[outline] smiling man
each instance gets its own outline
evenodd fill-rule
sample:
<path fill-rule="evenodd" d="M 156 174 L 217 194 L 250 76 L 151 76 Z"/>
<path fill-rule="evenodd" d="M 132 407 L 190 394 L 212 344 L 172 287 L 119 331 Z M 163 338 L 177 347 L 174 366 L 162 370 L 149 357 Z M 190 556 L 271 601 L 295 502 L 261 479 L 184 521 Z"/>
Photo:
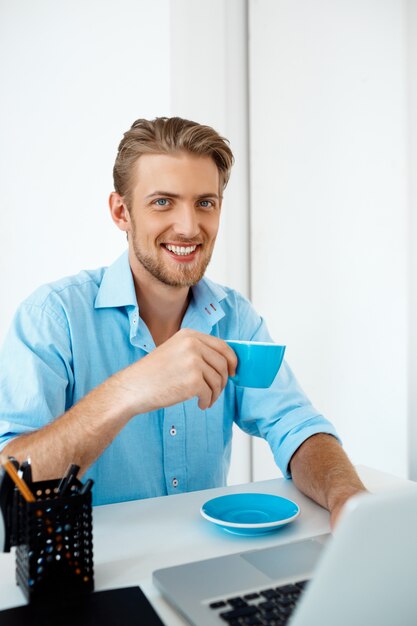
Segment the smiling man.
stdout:
<path fill-rule="evenodd" d="M 236 356 L 223 339 L 272 341 L 265 323 L 247 300 L 230 288 L 218 286 L 204 276 L 212 254 L 219 226 L 223 192 L 234 160 L 227 141 L 209 127 L 179 118 L 158 118 L 152 121 L 137 119 L 121 141 L 114 168 L 114 188 L 109 201 L 112 220 L 127 235 L 128 251 L 107 268 L 83 272 L 40 288 L 20 306 L 0 355 L 0 441 L 4 455 L 13 455 L 21 462 L 30 455 L 35 480 L 61 476 L 71 461 L 80 465 L 84 473 L 95 480 L 94 495 L 95 504 L 156 496 L 225 485 L 229 463 L 233 421 L 249 434 L 266 438 L 278 464 L 287 477 L 292 476 L 299 488 L 331 512 L 333 524 L 346 500 L 364 488 L 342 448 L 332 425 L 313 407 L 300 388 L 285 361 L 270 389 L 263 390 L 236 387 L 228 378 L 235 373 Z"/>

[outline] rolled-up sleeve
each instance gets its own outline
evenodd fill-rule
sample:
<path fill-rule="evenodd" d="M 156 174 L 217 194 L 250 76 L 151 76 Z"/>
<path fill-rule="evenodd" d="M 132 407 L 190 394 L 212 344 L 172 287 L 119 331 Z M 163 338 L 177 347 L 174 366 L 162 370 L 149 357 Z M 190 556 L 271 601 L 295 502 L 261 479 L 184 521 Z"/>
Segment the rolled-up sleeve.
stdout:
<path fill-rule="evenodd" d="M 291 474 L 289 467 L 292 456 L 305 440 L 315 434 L 322 433 L 330 434 L 340 440 L 332 423 L 316 410 L 299 385 L 287 362 L 284 360 L 276 377 L 270 388 L 266 389 L 256 389 L 236 387 L 236 395 L 237 413 L 235 420 L 238 426 L 248 434 L 264 438 L 268 443 L 272 451 L 276 463 L 285 477 L 290 478 Z M 244 327 L 240 329 L 240 337 L 254 341 L 273 342 L 264 320 L 256 314 L 254 310 L 246 309 L 245 317 L 241 316 L 245 323 Z"/>
<path fill-rule="evenodd" d="M 63 413 L 66 409 L 68 395 L 73 382 L 70 338 L 65 318 L 59 317 L 54 310 L 47 307 L 24 303 L 18 310 L 0 352 L 0 450 L 16 436 L 39 429 Z"/>

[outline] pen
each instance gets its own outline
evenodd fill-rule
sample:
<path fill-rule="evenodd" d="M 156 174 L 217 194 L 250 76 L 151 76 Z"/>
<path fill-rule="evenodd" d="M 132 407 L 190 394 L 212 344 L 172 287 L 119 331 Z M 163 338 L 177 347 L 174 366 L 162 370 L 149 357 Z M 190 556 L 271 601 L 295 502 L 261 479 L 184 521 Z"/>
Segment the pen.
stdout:
<path fill-rule="evenodd" d="M 88 479 L 83 485 L 79 493 L 80 495 L 84 495 L 90 492 L 94 482 L 92 479 Z"/>
<path fill-rule="evenodd" d="M 20 467 L 21 473 L 21 478 L 27 483 L 31 483 L 32 481 L 32 477 L 31 460 L 29 456 L 26 461 L 24 461 Z"/>
<path fill-rule="evenodd" d="M 19 470 L 19 463 L 15 457 L 9 455 L 8 458 L 8 459 L 12 464 L 15 468 L 17 470 Z"/>
<path fill-rule="evenodd" d="M 12 461 L 8 460 L 3 463 L 4 468 L 10 477 L 11 477 L 16 486 L 19 490 L 24 498 L 28 502 L 35 502 L 36 500 L 26 483 L 18 474 L 14 465 Z"/>
<path fill-rule="evenodd" d="M 73 481 L 76 477 L 80 469 L 79 465 L 74 464 L 70 464 L 65 475 L 61 480 L 58 486 L 58 496 L 62 497 L 66 494 Z"/>

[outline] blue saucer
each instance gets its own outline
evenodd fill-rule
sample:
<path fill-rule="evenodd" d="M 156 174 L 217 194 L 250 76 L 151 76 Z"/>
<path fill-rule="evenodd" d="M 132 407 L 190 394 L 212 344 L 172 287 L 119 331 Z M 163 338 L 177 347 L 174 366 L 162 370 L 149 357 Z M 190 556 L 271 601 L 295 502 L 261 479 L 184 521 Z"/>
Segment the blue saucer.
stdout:
<path fill-rule="evenodd" d="M 296 519 L 300 513 L 299 506 L 292 501 L 282 497 L 268 494 L 254 493 L 240 493 L 218 497 L 208 501 L 201 507 L 200 513 L 204 518 L 229 532 L 242 535 L 257 535 L 272 532 Z"/>

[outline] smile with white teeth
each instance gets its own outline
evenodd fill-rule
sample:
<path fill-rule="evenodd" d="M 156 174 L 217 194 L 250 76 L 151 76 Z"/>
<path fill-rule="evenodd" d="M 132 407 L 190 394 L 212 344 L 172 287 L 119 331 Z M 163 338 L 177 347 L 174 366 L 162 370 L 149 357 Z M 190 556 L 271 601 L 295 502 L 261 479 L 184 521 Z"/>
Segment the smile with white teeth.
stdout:
<path fill-rule="evenodd" d="M 165 247 L 170 251 L 177 255 L 182 256 L 188 255 L 195 251 L 197 247 L 197 245 L 189 246 L 174 246 L 166 243 Z"/>

